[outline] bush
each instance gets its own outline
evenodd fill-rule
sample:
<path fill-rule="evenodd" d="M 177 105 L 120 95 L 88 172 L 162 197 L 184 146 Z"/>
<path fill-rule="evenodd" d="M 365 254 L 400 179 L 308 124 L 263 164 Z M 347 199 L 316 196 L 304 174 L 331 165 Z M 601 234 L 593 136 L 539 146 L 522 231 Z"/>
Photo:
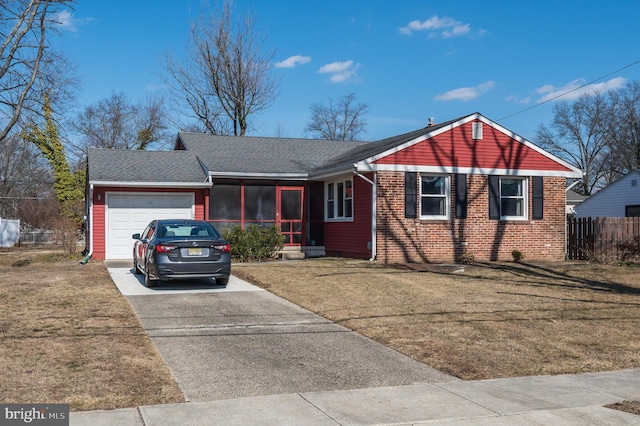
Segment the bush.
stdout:
<path fill-rule="evenodd" d="M 618 243 L 619 257 L 622 262 L 630 260 L 637 259 L 640 257 L 640 235 L 636 235 L 631 239 L 619 244 Z"/>
<path fill-rule="evenodd" d="M 265 259 L 274 258 L 277 252 L 283 248 L 284 238 L 276 226 L 265 227 L 255 224 L 251 224 L 245 230 L 237 225 L 229 227 L 225 227 L 222 232 L 223 237 L 231 244 L 231 255 L 233 259 L 242 262 L 267 260 Z"/>
<path fill-rule="evenodd" d="M 463 264 L 471 265 L 475 263 L 476 261 L 475 257 L 473 254 L 467 253 L 463 253 L 458 259 L 458 263 Z"/>
<path fill-rule="evenodd" d="M 513 261 L 516 262 L 522 261 L 525 257 L 525 255 L 522 251 L 518 250 L 513 250 L 512 253 Z"/>

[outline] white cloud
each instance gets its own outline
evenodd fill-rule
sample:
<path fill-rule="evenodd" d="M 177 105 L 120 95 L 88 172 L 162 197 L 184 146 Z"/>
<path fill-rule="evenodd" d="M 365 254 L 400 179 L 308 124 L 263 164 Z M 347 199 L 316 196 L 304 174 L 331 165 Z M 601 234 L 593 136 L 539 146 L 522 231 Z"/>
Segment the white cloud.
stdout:
<path fill-rule="evenodd" d="M 615 90 L 623 86 L 627 80 L 622 77 L 618 77 L 605 82 L 585 85 L 585 80 L 581 78 L 569 82 L 561 87 L 557 87 L 547 84 L 535 90 L 542 95 L 535 103 L 540 103 L 560 98 L 563 100 L 574 100 L 585 94 L 592 94 L 598 92 L 603 93 L 611 90 Z"/>
<path fill-rule="evenodd" d="M 460 100 L 465 102 L 476 98 L 495 87 L 495 83 L 492 81 L 488 81 L 486 82 L 474 87 L 464 87 L 448 91 L 443 94 L 437 95 L 433 98 L 436 100 L 447 101 Z"/>
<path fill-rule="evenodd" d="M 311 57 L 299 55 L 295 55 L 275 64 L 275 68 L 293 68 L 299 65 L 303 65 L 311 61 Z"/>
<path fill-rule="evenodd" d="M 446 17 L 441 18 L 435 15 L 424 21 L 416 20 L 412 21 L 406 26 L 399 29 L 402 34 L 410 35 L 415 31 L 426 31 L 430 32 L 430 36 L 435 36 L 438 32 L 444 38 L 448 38 L 460 36 L 470 33 L 471 28 L 470 24 L 464 24 L 452 18 Z"/>
<path fill-rule="evenodd" d="M 464 35 L 470 32 L 470 24 L 465 24 L 463 25 L 455 25 L 451 31 L 443 31 L 442 34 L 443 38 L 448 38 L 460 36 Z"/>
<path fill-rule="evenodd" d="M 342 62 L 335 62 L 324 65 L 318 70 L 319 73 L 326 74 L 330 74 L 330 82 L 336 83 L 343 82 L 355 78 L 356 74 L 359 64 L 354 64 L 354 60 L 349 60 Z"/>
<path fill-rule="evenodd" d="M 53 21 L 62 29 L 67 30 L 73 32 L 77 31 L 78 25 L 83 25 L 93 21 L 93 18 L 89 18 L 79 19 L 75 18 L 71 12 L 67 10 L 63 10 L 56 14 L 52 17 Z"/>
<path fill-rule="evenodd" d="M 505 100 L 506 102 L 510 102 L 524 105 L 528 105 L 531 101 L 530 97 L 521 98 L 515 95 L 509 95 Z"/>

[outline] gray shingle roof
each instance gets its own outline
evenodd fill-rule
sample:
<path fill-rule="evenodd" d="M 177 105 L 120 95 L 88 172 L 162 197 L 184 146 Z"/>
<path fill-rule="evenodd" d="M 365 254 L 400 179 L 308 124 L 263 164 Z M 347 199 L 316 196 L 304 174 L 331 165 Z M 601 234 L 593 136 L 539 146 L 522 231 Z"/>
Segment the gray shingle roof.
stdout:
<path fill-rule="evenodd" d="M 280 174 L 294 174 L 305 175 L 329 162 L 335 157 L 343 154 L 355 148 L 369 144 L 364 142 L 335 141 L 303 139 L 221 136 L 206 134 L 180 132 L 179 137 L 187 151 L 196 153 L 207 169 L 213 173 Z"/>
<path fill-rule="evenodd" d="M 180 183 L 203 183 L 207 181 L 207 174 L 201 165 L 195 153 L 184 151 L 148 151 L 105 149 L 88 149 L 88 178 L 90 182 L 100 181 L 105 182 L 140 182 L 167 183 L 171 182 Z"/>
<path fill-rule="evenodd" d="M 286 174 L 315 175 L 348 168 L 354 163 L 379 154 L 399 145 L 460 120 L 459 118 L 447 122 L 422 128 L 411 132 L 374 142 L 363 142 L 320 140 L 277 138 L 221 136 L 207 134 L 180 132 L 178 137 L 188 152 L 195 152 L 208 170 L 213 173 L 264 174 Z"/>

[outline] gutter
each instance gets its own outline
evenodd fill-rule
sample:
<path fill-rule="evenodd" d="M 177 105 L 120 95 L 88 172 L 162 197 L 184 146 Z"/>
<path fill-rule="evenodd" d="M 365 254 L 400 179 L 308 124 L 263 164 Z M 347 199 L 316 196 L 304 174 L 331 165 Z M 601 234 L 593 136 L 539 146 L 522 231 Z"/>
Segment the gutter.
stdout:
<path fill-rule="evenodd" d="M 89 210 L 87 220 L 89 224 L 89 251 L 85 257 L 80 261 L 80 264 L 85 265 L 89 261 L 93 254 L 93 240 L 94 236 L 93 227 L 93 193 L 94 185 L 92 182 L 90 185 L 88 197 L 89 199 Z"/>
<path fill-rule="evenodd" d="M 377 175 L 374 171 L 374 179 L 373 181 L 368 178 L 357 171 L 358 170 L 354 167 L 353 173 L 365 181 L 372 185 L 372 214 L 371 219 L 372 223 L 371 234 L 371 257 L 368 261 L 375 261 L 377 254 L 377 240 L 376 236 L 377 230 L 377 188 Z"/>

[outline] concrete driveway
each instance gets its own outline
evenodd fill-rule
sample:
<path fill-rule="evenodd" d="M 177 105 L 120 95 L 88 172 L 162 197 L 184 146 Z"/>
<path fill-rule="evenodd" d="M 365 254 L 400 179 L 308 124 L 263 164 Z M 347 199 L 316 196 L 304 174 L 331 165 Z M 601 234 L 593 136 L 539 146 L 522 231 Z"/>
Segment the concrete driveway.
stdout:
<path fill-rule="evenodd" d="M 272 294 L 233 277 L 225 289 L 208 283 L 169 283 L 154 289 L 145 289 L 140 278 L 133 275 L 130 266 L 121 263 L 105 262 L 115 283 L 131 303 L 142 324 L 162 355 L 188 400 L 193 401 L 206 401 L 264 395 L 364 388 L 455 381 L 459 380 L 413 360 L 314 314 Z"/>

